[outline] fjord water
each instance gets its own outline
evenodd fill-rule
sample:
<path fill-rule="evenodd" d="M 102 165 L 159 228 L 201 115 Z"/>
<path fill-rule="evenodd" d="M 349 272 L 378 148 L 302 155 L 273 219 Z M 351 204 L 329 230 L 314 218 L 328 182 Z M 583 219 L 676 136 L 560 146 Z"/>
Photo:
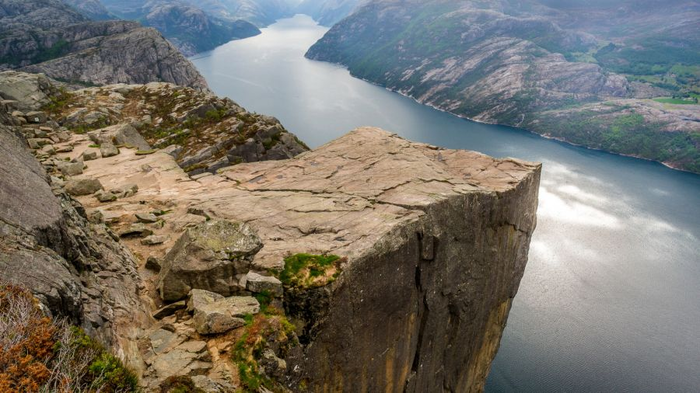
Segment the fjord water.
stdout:
<path fill-rule="evenodd" d="M 544 166 L 540 195 L 538 227 L 531 243 L 530 259 L 487 384 L 487 392 L 700 392 L 700 176 L 674 171 L 655 163 L 597 152 L 548 140 L 518 129 L 473 123 L 418 104 L 409 99 L 351 77 L 345 68 L 304 59 L 303 54 L 327 29 L 300 15 L 265 28 L 260 36 L 227 44 L 192 60 L 217 94 L 227 96 L 252 111 L 277 116 L 285 126 L 314 148 L 362 125 L 379 126 L 412 140 L 451 148 L 476 150 L 497 157 L 513 157 L 542 162 Z"/>

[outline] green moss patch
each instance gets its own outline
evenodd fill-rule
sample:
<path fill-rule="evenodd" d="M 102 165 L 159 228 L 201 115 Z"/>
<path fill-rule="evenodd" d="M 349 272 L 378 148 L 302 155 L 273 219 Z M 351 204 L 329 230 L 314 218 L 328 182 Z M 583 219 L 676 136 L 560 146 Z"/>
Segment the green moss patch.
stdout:
<path fill-rule="evenodd" d="M 314 255 L 301 253 L 285 258 L 285 269 L 279 274 L 279 278 L 284 285 L 288 286 L 308 288 L 314 288 L 326 285 L 334 281 L 340 273 L 340 264 L 347 259 L 334 255 Z"/>
<path fill-rule="evenodd" d="M 263 356 L 263 352 L 274 342 L 283 357 L 288 350 L 296 345 L 297 341 L 294 331 L 294 326 L 288 321 L 284 315 L 258 314 L 246 316 L 245 331 L 235 343 L 232 352 L 232 359 L 237 365 L 240 384 L 242 391 L 248 392 L 259 391 L 261 387 L 273 392 L 281 392 L 286 390 L 263 373 L 258 362 Z"/>

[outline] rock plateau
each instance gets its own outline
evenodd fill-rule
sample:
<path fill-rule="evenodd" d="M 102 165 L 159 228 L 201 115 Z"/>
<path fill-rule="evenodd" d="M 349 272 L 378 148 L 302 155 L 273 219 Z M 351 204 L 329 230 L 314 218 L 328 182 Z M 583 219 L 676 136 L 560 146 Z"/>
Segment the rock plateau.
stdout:
<path fill-rule="evenodd" d="M 7 163 L 0 178 L 2 241 L 0 280 L 27 284 L 54 314 L 70 316 L 112 345 L 140 375 L 145 391 L 160 391 L 177 379 L 208 392 L 230 392 L 259 385 L 271 391 L 481 391 L 497 349 L 509 310 L 525 268 L 530 238 L 535 228 L 540 165 L 509 158 L 495 159 L 476 152 L 450 150 L 408 141 L 378 128 L 360 128 L 315 150 L 307 151 L 273 119 L 251 115 L 230 101 L 192 90 L 165 84 L 105 86 L 70 93 L 55 88 L 50 80 L 27 75 L 24 80 L 44 84 L 4 99 L 0 113 L 1 159 Z M 95 138 L 103 134 L 134 139 L 120 146 L 118 154 L 86 161 L 81 173 L 67 175 L 59 169 L 58 162 L 77 162 L 95 150 Z M 103 202 L 93 194 L 70 196 L 64 190 L 71 183 L 94 183 L 117 198 Z M 195 171 L 185 159 L 217 140 L 233 142 L 197 162 Z M 251 140 L 262 145 L 263 155 L 232 154 Z M 192 137 L 170 140 L 175 125 L 189 122 Z M 45 123 L 27 123 L 27 110 L 45 111 Z M 138 131 L 139 139 L 107 128 L 127 124 Z M 247 162 L 246 157 L 265 158 L 279 143 L 286 147 L 266 161 Z M 23 74 L 5 73 L 0 78 L 21 79 Z M 136 145 L 145 141 L 152 148 L 146 152 Z M 175 103 L 161 111 L 160 100 Z M 159 236 L 160 242 L 141 242 L 151 236 Z M 31 147 L 28 138 L 43 140 Z M 214 164 L 226 156 L 227 166 Z"/>

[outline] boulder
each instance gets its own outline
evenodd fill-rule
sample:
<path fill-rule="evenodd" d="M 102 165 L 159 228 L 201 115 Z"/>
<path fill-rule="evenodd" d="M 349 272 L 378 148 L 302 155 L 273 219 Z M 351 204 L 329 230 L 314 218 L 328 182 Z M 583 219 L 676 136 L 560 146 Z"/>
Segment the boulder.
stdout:
<path fill-rule="evenodd" d="M 228 297 L 201 306 L 194 309 L 194 321 L 197 332 L 204 335 L 224 333 L 228 331 L 245 325 L 245 320 L 242 318 L 250 314 L 257 314 L 260 310 L 260 305 L 256 298 L 250 297 Z"/>
<path fill-rule="evenodd" d="M 138 132 L 134 127 L 129 124 L 120 124 L 108 127 L 87 133 L 88 135 L 93 142 L 99 145 L 108 144 L 132 146 L 140 150 L 150 150 L 151 148 L 147 142 Z"/>
<path fill-rule="evenodd" d="M 41 148 L 40 152 L 47 155 L 54 155 L 56 154 L 56 150 L 53 145 L 49 144 L 46 145 L 45 145 Z"/>
<path fill-rule="evenodd" d="M 26 120 L 30 123 L 38 124 L 41 123 L 45 123 L 47 120 L 47 116 L 45 112 L 39 111 L 29 111 L 25 116 Z"/>
<path fill-rule="evenodd" d="M 154 223 L 158 221 L 158 217 L 154 214 L 150 213 L 136 213 L 135 216 L 139 222 L 146 223 Z"/>
<path fill-rule="evenodd" d="M 7 71 L 1 73 L 3 83 L 0 83 L 0 97 L 16 101 L 15 107 L 21 111 L 30 111 L 35 110 L 49 103 L 50 99 L 49 97 L 52 93 L 54 89 L 50 81 L 45 75 L 39 74 L 30 74 L 11 71 Z"/>
<path fill-rule="evenodd" d="M 117 195 L 118 198 L 126 198 L 130 197 L 134 195 L 138 192 L 139 187 L 135 184 L 126 184 L 114 189 L 110 190 L 113 194 Z"/>
<path fill-rule="evenodd" d="M 225 381 L 216 381 L 206 376 L 202 375 L 196 375 L 191 378 L 195 388 L 205 393 L 226 393 L 236 391 L 233 385 Z"/>
<path fill-rule="evenodd" d="M 65 176 L 74 176 L 79 175 L 83 173 L 84 163 L 81 161 L 79 161 L 74 163 L 70 162 L 62 162 L 57 165 L 58 170 Z"/>
<path fill-rule="evenodd" d="M 66 184 L 66 192 L 73 196 L 81 196 L 94 194 L 96 192 L 103 189 L 103 188 L 99 180 L 90 178 L 85 178 L 83 179 L 73 179 L 69 180 Z"/>
<path fill-rule="evenodd" d="M 87 161 L 96 160 L 98 157 L 97 151 L 86 151 L 82 154 L 81 158 L 82 156 L 83 161 Z"/>
<path fill-rule="evenodd" d="M 166 353 L 156 356 L 152 361 L 152 366 L 158 379 L 162 380 L 172 376 L 179 376 L 186 375 L 191 376 L 204 374 L 212 368 L 211 360 L 211 356 L 204 341 L 188 341 L 183 343 Z"/>
<path fill-rule="evenodd" d="M 160 262 L 157 258 L 153 256 L 149 256 L 147 259 L 145 266 L 146 269 L 151 270 L 157 272 L 159 272 L 161 268 Z"/>
<path fill-rule="evenodd" d="M 261 241 L 256 232 L 248 224 L 221 220 L 211 220 L 187 229 L 181 236 L 165 257 L 158 281 L 158 289 L 163 300 L 167 302 L 179 300 L 187 296 L 192 289 L 203 289 L 218 293 L 225 296 L 230 296 L 239 290 L 236 274 L 244 271 L 248 271 L 253 257 L 263 246 Z"/>
<path fill-rule="evenodd" d="M 145 237 L 149 236 L 154 233 L 143 224 L 133 224 L 119 233 L 119 237 L 123 238 L 136 237 Z"/>
<path fill-rule="evenodd" d="M 117 196 L 112 193 L 108 191 L 103 190 L 99 190 L 95 195 L 95 196 L 99 201 L 103 203 L 116 201 L 117 200 Z"/>
<path fill-rule="evenodd" d="M 220 295 L 216 293 L 204 290 L 198 289 L 194 289 L 190 291 L 189 298 L 187 305 L 187 309 L 191 312 L 213 302 L 224 299 L 224 296 Z"/>
<path fill-rule="evenodd" d="M 278 297 L 283 294 L 283 289 L 281 281 L 274 277 L 270 276 L 265 276 L 251 271 L 247 273 L 246 278 L 245 276 L 246 288 L 250 291 L 256 293 L 260 293 L 266 291 L 273 295 Z"/>
<path fill-rule="evenodd" d="M 151 235 L 141 240 L 141 244 L 144 245 L 150 246 L 159 245 L 164 243 L 168 240 L 168 236 Z"/>
<path fill-rule="evenodd" d="M 177 311 L 185 309 L 188 306 L 184 300 L 178 302 L 172 303 L 163 307 L 158 310 L 153 314 L 153 318 L 159 320 L 171 315 L 175 314 Z"/>
<path fill-rule="evenodd" d="M 119 149 L 115 146 L 112 144 L 102 144 L 100 147 L 100 151 L 102 158 L 106 158 L 118 155 L 119 153 Z"/>

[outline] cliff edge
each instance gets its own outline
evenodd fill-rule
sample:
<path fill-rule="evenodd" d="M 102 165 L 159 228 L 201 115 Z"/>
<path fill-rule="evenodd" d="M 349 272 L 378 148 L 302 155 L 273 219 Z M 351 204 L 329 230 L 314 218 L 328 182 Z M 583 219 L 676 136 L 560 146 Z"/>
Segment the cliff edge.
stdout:
<path fill-rule="evenodd" d="M 496 159 L 474 152 L 447 149 L 411 142 L 378 128 L 360 128 L 313 151 L 271 161 L 232 164 L 212 171 L 187 171 L 169 148 L 143 150 L 150 137 L 118 124 L 87 131 L 68 120 L 84 122 L 96 102 L 123 101 L 123 111 L 107 110 L 111 121 L 132 121 L 129 102 L 140 103 L 139 117 L 151 108 L 151 121 L 158 121 L 157 102 L 149 103 L 150 97 L 178 99 L 192 119 L 198 118 L 196 100 L 206 107 L 227 108 L 222 117 L 242 124 L 229 129 L 215 127 L 212 113 L 197 131 L 197 141 L 206 143 L 206 134 L 235 139 L 247 126 L 266 135 L 266 118 L 248 126 L 248 114 L 231 102 L 218 102 L 206 94 L 162 84 L 142 86 L 110 86 L 62 95 L 71 111 L 56 110 L 56 98 L 48 112 L 27 112 L 35 102 L 45 102 L 39 94 L 17 94 L 2 103 L 23 109 L 4 114 L 3 134 L 29 146 L 45 168 L 41 168 L 23 148 L 0 150 L 7 162 L 21 156 L 22 177 L 32 182 L 18 190 L 13 181 L 0 182 L 1 188 L 17 206 L 0 210 L 2 221 L 15 227 L 32 220 L 22 231 L 39 243 L 35 248 L 3 234 L 3 242 L 32 250 L 55 249 L 66 273 L 41 275 L 47 284 L 90 293 L 109 284 L 98 279 L 117 275 L 128 285 L 118 286 L 110 293 L 120 302 L 140 302 L 118 310 L 147 309 L 151 315 L 115 329 L 122 355 L 139 374 L 146 391 L 168 391 L 179 383 L 209 391 L 257 390 L 262 386 L 271 391 L 482 391 L 526 263 L 530 238 L 535 228 L 540 165 L 513 159 Z M 103 244 L 123 250 L 121 268 L 93 262 L 86 273 L 68 251 L 71 237 L 60 235 L 60 242 L 42 237 L 61 223 L 59 207 L 48 210 L 30 206 L 35 195 L 57 205 L 55 195 L 64 195 L 86 228 L 107 234 Z M 15 264 L 1 272 L 0 280 L 31 284 L 44 267 L 13 262 L 18 258 L 3 251 L 1 262 Z M 252 134 L 251 140 L 266 147 L 274 139 Z M 84 106 L 90 107 L 78 116 L 66 116 Z M 15 168 L 2 178 L 13 179 Z M 104 323 L 111 323 L 113 316 L 106 314 Z"/>

